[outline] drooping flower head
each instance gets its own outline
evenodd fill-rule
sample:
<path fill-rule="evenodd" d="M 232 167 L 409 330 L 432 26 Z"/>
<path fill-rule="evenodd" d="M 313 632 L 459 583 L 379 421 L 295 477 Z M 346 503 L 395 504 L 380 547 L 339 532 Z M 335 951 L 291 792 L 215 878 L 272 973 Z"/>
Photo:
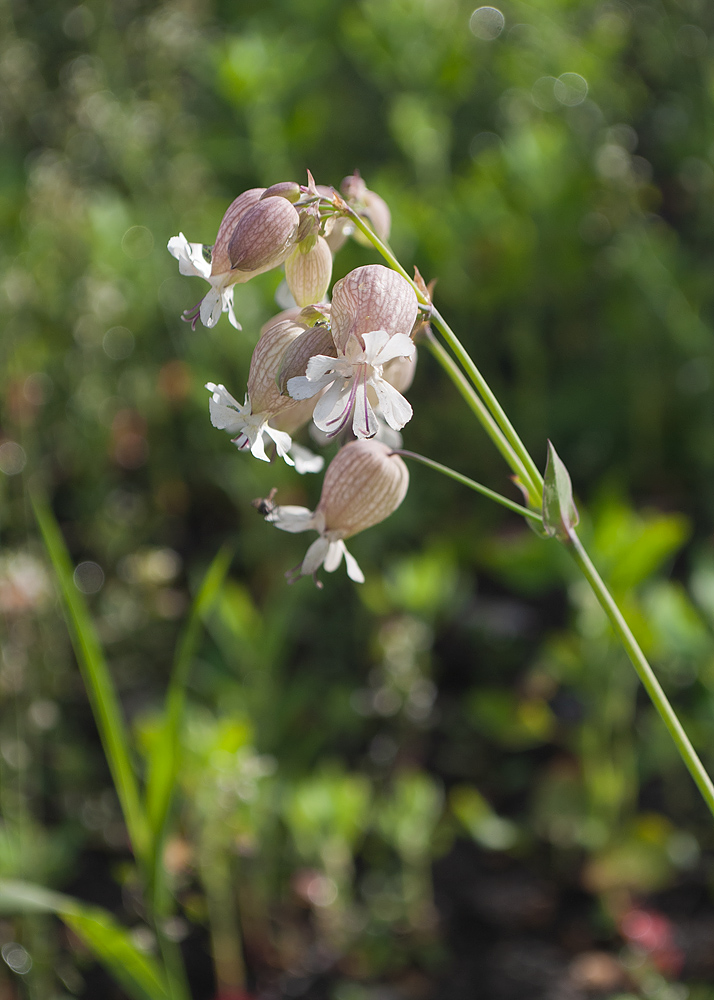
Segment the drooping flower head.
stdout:
<path fill-rule="evenodd" d="M 280 529 L 291 532 L 317 530 L 320 537 L 310 545 L 303 561 L 291 574 L 291 582 L 301 576 L 312 575 L 323 565 L 327 572 L 333 572 L 345 557 L 348 576 L 356 582 L 364 582 L 364 576 L 353 556 L 347 551 L 344 540 L 381 522 L 397 509 L 405 497 L 409 482 L 409 471 L 402 459 L 387 446 L 375 440 L 357 440 L 344 446 L 332 461 L 325 475 L 320 500 L 314 512 L 300 506 L 276 506 L 266 518 Z"/>
<path fill-rule="evenodd" d="M 308 462 L 308 468 L 291 454 L 295 449 L 290 434 L 279 426 L 296 428 L 311 416 L 305 405 L 280 393 L 276 379 L 281 360 L 289 345 L 308 330 L 298 319 L 278 317 L 263 329 L 252 356 L 245 400 L 242 405 L 221 385 L 210 382 L 205 385 L 211 394 L 209 407 L 212 425 L 231 434 L 233 442 L 240 450 L 249 450 L 256 457 L 264 461 L 270 461 L 265 449 L 265 437 L 273 440 L 278 454 L 290 465 L 298 465 L 298 471 L 320 471 L 324 462 L 302 448 L 297 453 Z"/>
<path fill-rule="evenodd" d="M 314 206 L 294 207 L 301 194 L 301 187 L 293 182 L 282 182 L 267 189 L 255 188 L 244 192 L 230 205 L 223 218 L 213 247 L 188 242 L 182 233 L 168 241 L 169 252 L 178 259 L 180 274 L 200 276 L 210 283 L 211 289 L 194 308 L 185 312 L 183 318 L 195 327 L 199 318 L 205 326 L 214 327 L 222 313 L 227 312 L 232 325 L 240 330 L 233 308 L 233 287 L 288 261 L 286 277 L 291 292 L 300 307 L 321 300 L 325 295 L 331 278 L 332 256 L 321 232 Z"/>
<path fill-rule="evenodd" d="M 182 275 L 202 277 L 210 283 L 211 289 L 193 309 L 185 311 L 182 318 L 191 324 L 194 329 L 199 317 L 204 326 L 211 327 L 215 326 L 222 313 L 227 312 L 231 323 L 237 329 L 241 329 L 233 310 L 233 286 L 236 282 L 249 279 L 233 272 L 228 252 L 229 242 L 239 218 L 258 202 L 264 192 L 265 188 L 253 188 L 244 192 L 232 202 L 223 217 L 213 247 L 188 242 L 182 232 L 168 241 L 168 250 L 179 262 L 179 270 Z"/>
<path fill-rule="evenodd" d="M 331 330 L 336 356 L 319 353 L 311 357 L 304 375 L 288 379 L 287 390 L 294 399 L 307 399 L 326 389 L 315 407 L 314 420 L 317 428 L 333 436 L 350 424 L 357 438 L 372 438 L 378 431 L 377 407 L 388 425 L 395 430 L 400 430 L 412 416 L 412 407 L 385 375 L 384 368 L 397 359 L 414 360 L 415 348 L 410 335 L 419 310 L 416 295 L 409 282 L 394 271 L 381 265 L 367 265 L 351 272 L 335 286 L 331 311 Z"/>
<path fill-rule="evenodd" d="M 340 185 L 340 191 L 347 204 L 367 221 L 379 238 L 383 241 L 388 241 L 391 227 L 391 215 L 387 203 L 377 194 L 369 189 L 357 170 L 355 173 L 344 178 Z M 337 252 L 350 235 L 362 245 L 370 245 L 367 237 L 358 229 L 350 218 L 342 217 L 336 219 L 327 238 L 332 251 Z M 320 190 L 329 197 L 330 189 Z"/>

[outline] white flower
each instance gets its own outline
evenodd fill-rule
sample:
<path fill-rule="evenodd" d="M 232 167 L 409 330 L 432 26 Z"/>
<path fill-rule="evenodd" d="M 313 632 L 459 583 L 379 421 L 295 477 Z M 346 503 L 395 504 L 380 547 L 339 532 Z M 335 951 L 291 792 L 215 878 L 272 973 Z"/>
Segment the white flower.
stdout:
<path fill-rule="evenodd" d="M 242 329 L 234 314 L 233 305 L 233 285 L 236 279 L 230 270 L 217 275 L 212 275 L 212 264 L 203 256 L 203 245 L 198 243 L 189 243 L 181 233 L 168 241 L 167 249 L 179 262 L 179 270 L 182 275 L 202 277 L 210 283 L 211 289 L 193 309 L 184 311 L 183 317 L 195 329 L 199 316 L 204 326 L 211 328 L 216 325 L 222 313 L 227 313 L 232 326 L 238 330 Z"/>
<path fill-rule="evenodd" d="M 205 387 L 212 393 L 209 405 L 211 421 L 214 427 L 225 430 L 232 438 L 233 443 L 241 450 L 249 450 L 255 457 L 267 462 L 271 461 L 265 451 L 264 436 L 272 439 L 275 444 L 278 455 L 283 458 L 288 465 L 296 465 L 289 454 L 292 444 L 291 436 L 268 425 L 271 414 L 266 413 L 253 414 L 247 393 L 243 406 L 220 384 L 209 382 Z"/>
<path fill-rule="evenodd" d="M 290 573 L 291 582 L 301 576 L 313 576 L 322 565 L 327 572 L 334 572 L 340 565 L 344 556 L 348 576 L 355 582 L 363 583 L 365 578 L 356 560 L 347 549 L 338 530 L 326 531 L 324 513 L 319 509 L 313 513 L 303 506 L 277 506 L 265 519 L 281 529 L 293 533 L 314 529 L 320 533 L 320 537 L 311 544 L 300 566 Z"/>
<path fill-rule="evenodd" d="M 288 574 L 291 583 L 300 576 L 311 575 L 316 579 L 317 570 L 323 565 L 327 572 L 333 572 L 345 558 L 348 576 L 355 582 L 364 582 L 364 576 L 355 559 L 347 550 L 344 543 L 346 539 L 381 522 L 397 509 L 406 494 L 409 481 L 408 469 L 400 457 L 393 454 L 389 446 L 372 440 L 357 440 L 343 447 L 331 462 L 324 479 L 320 500 L 314 512 L 300 506 L 275 506 L 265 518 L 287 532 L 317 531 L 320 535 L 310 546 L 301 564 Z"/>
<path fill-rule="evenodd" d="M 363 333 L 364 348 L 356 337 L 350 337 L 344 353 L 335 358 L 317 354 L 309 360 L 305 376 L 297 376 L 288 380 L 287 387 L 291 396 L 297 400 L 309 398 L 329 386 L 316 405 L 314 413 L 315 426 L 331 435 L 339 433 L 352 420 L 352 428 L 356 438 L 371 438 L 378 432 L 378 422 L 373 407 L 377 405 L 389 427 L 399 431 L 411 418 L 413 412 L 409 403 L 383 376 L 383 366 L 393 359 L 403 357 L 410 358 L 414 355 L 415 347 L 410 337 L 402 333 L 391 335 L 382 329 Z"/>

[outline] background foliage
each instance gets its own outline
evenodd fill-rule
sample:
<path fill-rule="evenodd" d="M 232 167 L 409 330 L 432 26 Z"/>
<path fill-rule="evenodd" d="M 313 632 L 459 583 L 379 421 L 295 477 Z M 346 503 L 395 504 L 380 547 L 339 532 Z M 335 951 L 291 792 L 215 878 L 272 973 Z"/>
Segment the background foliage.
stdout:
<path fill-rule="evenodd" d="M 183 942 L 196 998 L 215 996 L 209 935 L 227 998 L 243 977 L 230 954 L 241 926 L 249 988 L 262 997 L 302 996 L 354 1000 L 433 996 L 566 997 L 633 995 L 704 998 L 712 986 L 711 831 L 704 808 L 590 597 L 551 543 L 542 543 L 513 518 L 418 466 L 405 504 L 388 522 L 353 542 L 368 582 L 359 589 L 338 572 L 319 593 L 306 581 L 287 589 L 282 572 L 301 558 L 305 539 L 275 532 L 249 504 L 277 485 L 281 502 L 315 504 L 320 484 L 236 453 L 208 421 L 205 381 L 221 381 L 240 395 L 257 329 L 272 314 L 279 275 L 266 274 L 235 291 L 243 335 L 226 323 L 192 332 L 178 317 L 201 294 L 164 250 L 170 235 L 211 243 L 226 205 L 243 189 L 306 176 L 334 185 L 356 168 L 393 209 L 393 249 L 436 285 L 436 301 L 491 382 L 530 449 L 544 457 L 546 436 L 556 442 L 587 511 L 584 532 L 703 756 L 714 766 L 714 616 L 712 340 L 714 9 L 699 0 L 504 2 L 502 32 L 460 0 L 302 0 L 56 4 L 4 0 L 0 6 L 0 241 L 2 310 L 0 455 L 1 790 L 0 876 L 30 879 L 112 908 L 150 951 L 124 831 L 27 499 L 29 488 L 48 493 L 76 564 L 139 747 L 149 748 L 180 625 L 203 571 L 226 540 L 236 546 L 232 567 L 192 672 L 180 801 L 167 860 L 181 904 L 174 935 Z M 71 936 L 37 916 L 2 923 L 2 998 L 111 995 L 112 988 Z M 421 357 L 404 444 L 506 491 L 502 463 L 428 356 Z M 336 258 L 337 277 L 375 255 L 352 243 Z"/>

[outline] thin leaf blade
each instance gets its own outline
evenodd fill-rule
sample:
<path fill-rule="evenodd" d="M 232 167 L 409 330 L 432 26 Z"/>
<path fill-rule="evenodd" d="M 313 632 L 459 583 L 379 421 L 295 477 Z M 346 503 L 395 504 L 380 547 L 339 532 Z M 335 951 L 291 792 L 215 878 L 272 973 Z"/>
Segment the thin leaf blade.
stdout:
<path fill-rule="evenodd" d="M 146 792 L 146 806 L 151 842 L 152 869 L 154 882 L 160 879 L 164 837 L 177 773 L 180 765 L 180 731 L 186 700 L 186 688 L 191 665 L 196 655 L 203 620 L 212 607 L 220 591 L 232 558 L 232 548 L 225 546 L 217 553 L 207 571 L 192 605 L 188 620 L 177 646 L 162 724 L 150 753 Z"/>
<path fill-rule="evenodd" d="M 144 858 L 147 844 L 147 826 L 136 777 L 131 761 L 127 733 L 116 693 L 103 652 L 84 598 L 74 584 L 72 563 L 58 525 L 49 507 L 37 497 L 32 496 L 32 503 L 36 519 L 57 578 L 69 631 L 104 750 L 110 769 L 134 851 L 138 858 Z"/>
<path fill-rule="evenodd" d="M 138 950 L 126 929 L 108 912 L 100 908 L 87 905 L 73 898 L 30 883 L 0 879 L 0 913 L 10 914 L 27 913 L 54 913 L 76 934 L 106 968 L 133 1000 L 168 1000 L 169 994 L 160 968 L 151 957 Z"/>

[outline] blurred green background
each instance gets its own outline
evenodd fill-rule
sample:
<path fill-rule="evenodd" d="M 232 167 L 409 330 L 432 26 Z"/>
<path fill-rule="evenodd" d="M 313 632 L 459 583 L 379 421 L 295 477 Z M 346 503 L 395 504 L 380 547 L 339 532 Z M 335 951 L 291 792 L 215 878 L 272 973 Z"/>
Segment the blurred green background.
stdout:
<path fill-rule="evenodd" d="M 222 382 L 240 398 L 258 329 L 273 312 L 280 274 L 270 272 L 235 290 L 241 334 L 226 321 L 193 331 L 178 318 L 206 289 L 182 276 L 164 247 L 173 234 L 211 244 L 227 204 L 244 188 L 306 177 L 335 186 L 356 167 L 393 210 L 392 245 L 405 266 L 436 282 L 435 300 L 488 378 L 529 448 L 539 459 L 551 437 L 570 470 L 584 512 L 584 538 L 631 620 L 705 762 L 714 767 L 714 407 L 712 403 L 714 220 L 714 8 L 703 0 L 535 0 L 476 10 L 461 0 L 55 3 L 2 0 L 0 4 L 0 380 L 0 699 L 0 876 L 36 880 L 114 908 L 128 926 L 139 925 L 141 913 L 123 827 L 27 498 L 31 488 L 49 495 L 89 598 L 138 747 L 147 745 L 168 677 L 176 636 L 201 574 L 224 541 L 236 546 L 232 569 L 192 673 L 182 797 L 168 859 L 182 908 L 174 931 L 187 956 L 196 999 L 236 996 L 242 973 L 226 960 L 215 984 L 210 942 L 239 940 L 254 996 L 376 1000 L 630 996 L 706 999 L 714 988 L 711 820 L 589 595 L 554 543 L 541 542 L 514 518 L 423 467 L 413 467 L 409 496 L 394 517 L 350 544 L 368 579 L 357 588 L 339 570 L 319 593 L 307 579 L 288 589 L 282 574 L 302 558 L 307 538 L 276 532 L 249 504 L 276 486 L 280 502 L 315 504 L 321 480 L 241 455 L 209 423 L 205 381 Z M 416 417 L 404 430 L 405 445 L 513 496 L 502 462 L 431 358 L 423 352 L 410 396 Z M 0 922 L 0 944 L 20 943 L 32 968 L 2 958 L 1 1000 L 122 996 L 57 925 L 38 918 Z M 352 242 L 336 256 L 335 277 L 378 258 Z M 635 934 L 632 913 L 663 919 L 662 940 Z"/>

